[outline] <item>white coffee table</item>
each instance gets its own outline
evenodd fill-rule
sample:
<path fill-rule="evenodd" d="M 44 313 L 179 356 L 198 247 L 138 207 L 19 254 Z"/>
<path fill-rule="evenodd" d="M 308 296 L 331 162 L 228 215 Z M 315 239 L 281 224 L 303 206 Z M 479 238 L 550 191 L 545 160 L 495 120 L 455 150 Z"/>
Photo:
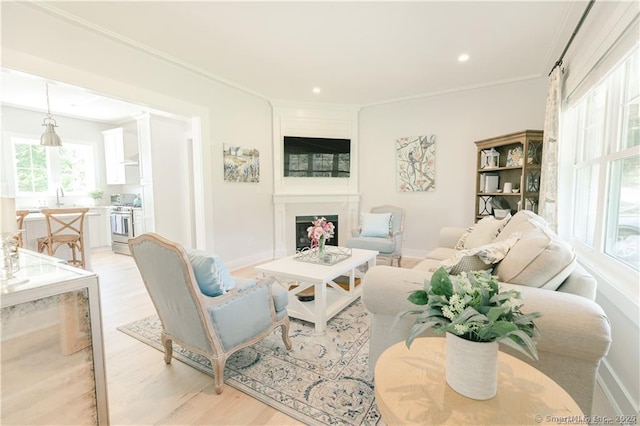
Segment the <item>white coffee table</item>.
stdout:
<path fill-rule="evenodd" d="M 289 290 L 289 303 L 287 309 L 289 316 L 314 323 L 316 334 L 322 334 L 326 331 L 326 322 L 359 297 L 361 293 L 361 287 L 354 285 L 358 266 L 367 263 L 369 268 L 375 266 L 376 262 L 377 251 L 360 249 L 351 249 L 351 256 L 333 265 L 325 265 L 305 262 L 297 260 L 292 256 L 282 258 L 257 266 L 254 270 L 265 276 L 273 276 L 286 288 L 290 288 L 291 284 L 298 284 Z M 313 286 L 315 293 L 314 301 L 301 302 L 295 295 Z M 349 284 L 346 290 L 333 281 L 338 277 L 344 275 L 349 277 Z"/>

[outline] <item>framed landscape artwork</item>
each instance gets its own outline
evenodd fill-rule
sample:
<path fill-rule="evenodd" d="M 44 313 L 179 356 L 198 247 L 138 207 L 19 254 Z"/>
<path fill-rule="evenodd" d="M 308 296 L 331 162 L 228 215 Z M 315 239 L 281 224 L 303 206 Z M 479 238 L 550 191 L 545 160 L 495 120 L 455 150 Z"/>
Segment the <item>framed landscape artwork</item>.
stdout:
<path fill-rule="evenodd" d="M 401 192 L 414 192 L 431 191 L 435 190 L 435 135 L 429 135 L 427 136 L 417 136 L 400 138 L 396 140 L 396 157 L 397 189 Z"/>
<path fill-rule="evenodd" d="M 259 158 L 259 151 L 256 149 L 246 149 L 241 147 L 228 144 L 223 144 L 224 170 L 224 180 L 232 182 L 259 182 L 260 175 Z"/>

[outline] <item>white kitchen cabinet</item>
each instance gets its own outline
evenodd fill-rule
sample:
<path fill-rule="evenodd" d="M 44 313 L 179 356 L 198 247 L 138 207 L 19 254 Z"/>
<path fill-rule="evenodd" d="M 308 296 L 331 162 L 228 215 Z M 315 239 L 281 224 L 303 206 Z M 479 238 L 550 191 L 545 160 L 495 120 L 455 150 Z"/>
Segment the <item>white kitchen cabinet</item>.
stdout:
<path fill-rule="evenodd" d="M 109 221 L 110 207 L 96 207 L 90 209 L 90 213 L 95 213 L 95 215 L 88 216 L 88 225 L 90 229 L 90 234 L 89 248 L 95 248 L 109 246 L 111 245 L 110 236 L 110 225 Z"/>
<path fill-rule="evenodd" d="M 106 183 L 110 185 L 117 184 L 139 184 L 140 180 L 140 170 L 138 164 L 138 144 L 137 135 L 121 127 L 102 132 L 104 140 L 105 153 Z"/>
<path fill-rule="evenodd" d="M 124 163 L 124 128 L 115 128 L 103 132 L 105 153 L 106 181 L 107 184 L 126 184 L 126 175 Z"/>
<path fill-rule="evenodd" d="M 145 230 L 144 215 L 142 208 L 133 208 L 133 216 L 134 236 L 138 236 L 146 232 Z"/>

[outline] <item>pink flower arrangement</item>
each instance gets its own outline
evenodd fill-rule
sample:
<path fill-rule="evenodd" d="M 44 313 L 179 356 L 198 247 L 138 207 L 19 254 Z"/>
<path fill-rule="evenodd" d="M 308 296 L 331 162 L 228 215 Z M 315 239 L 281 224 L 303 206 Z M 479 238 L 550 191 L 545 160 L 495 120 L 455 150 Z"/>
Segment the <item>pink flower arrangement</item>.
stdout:
<path fill-rule="evenodd" d="M 312 222 L 312 226 L 307 228 L 308 236 L 311 241 L 311 249 L 319 246 L 321 241 L 323 243 L 330 239 L 334 236 L 335 228 L 333 223 L 327 221 L 325 217 L 317 218 Z"/>

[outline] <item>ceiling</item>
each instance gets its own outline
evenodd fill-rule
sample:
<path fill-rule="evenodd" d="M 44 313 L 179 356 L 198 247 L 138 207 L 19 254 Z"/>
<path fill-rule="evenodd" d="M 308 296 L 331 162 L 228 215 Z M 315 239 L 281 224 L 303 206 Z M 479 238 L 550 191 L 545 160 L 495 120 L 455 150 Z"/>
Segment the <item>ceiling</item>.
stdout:
<path fill-rule="evenodd" d="M 546 76 L 560 55 L 586 7 L 587 1 L 506 1 L 486 2 L 477 1 L 343 2 L 330 1 L 244 2 L 101 1 L 61 2 L 32 3 L 53 14 L 179 65 L 269 100 L 275 100 L 356 105 L 369 105 L 438 94 Z M 108 102 L 87 92 L 78 100 L 70 87 L 50 86 L 53 112 L 53 96 L 61 104 L 82 103 L 84 112 L 92 105 L 114 109 Z M 38 104 L 40 109 L 45 107 L 43 82 L 31 95 L 10 97 L 3 92 L 10 87 L 3 82 L 2 102 Z M 26 90 L 30 83 L 14 74 L 9 78 L 11 84 Z M 463 52 L 471 57 L 462 64 L 456 59 Z M 311 93 L 314 87 L 320 87 L 320 94 Z M 60 97 L 69 97 L 69 102 L 63 102 Z"/>

